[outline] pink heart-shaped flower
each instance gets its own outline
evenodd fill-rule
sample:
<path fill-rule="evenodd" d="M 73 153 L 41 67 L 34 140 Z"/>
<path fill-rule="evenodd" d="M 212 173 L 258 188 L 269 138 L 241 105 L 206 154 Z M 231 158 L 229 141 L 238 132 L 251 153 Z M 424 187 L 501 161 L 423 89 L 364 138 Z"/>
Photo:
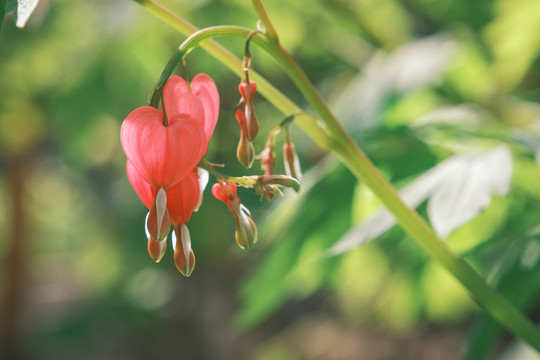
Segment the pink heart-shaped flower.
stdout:
<path fill-rule="evenodd" d="M 171 117 L 168 113 L 168 126 L 163 126 L 163 114 L 154 107 L 146 106 L 137 109 L 130 113 L 123 123 L 121 129 L 121 141 L 123 149 L 128 159 L 141 176 L 156 190 L 160 188 L 167 189 L 177 183 L 185 176 L 194 169 L 206 152 L 207 148 L 206 136 L 200 119 L 194 118 L 192 114 L 184 113 L 177 114 Z"/>
<path fill-rule="evenodd" d="M 212 135 L 218 119 L 219 109 L 219 96 L 216 85 L 208 75 L 204 74 L 197 74 L 192 80 L 189 87 L 184 79 L 178 76 L 173 76 L 168 79 L 163 91 L 163 101 L 165 110 L 168 116 L 173 116 L 177 114 L 184 113 L 190 114 L 196 119 L 200 119 L 204 128 L 208 142 Z"/>

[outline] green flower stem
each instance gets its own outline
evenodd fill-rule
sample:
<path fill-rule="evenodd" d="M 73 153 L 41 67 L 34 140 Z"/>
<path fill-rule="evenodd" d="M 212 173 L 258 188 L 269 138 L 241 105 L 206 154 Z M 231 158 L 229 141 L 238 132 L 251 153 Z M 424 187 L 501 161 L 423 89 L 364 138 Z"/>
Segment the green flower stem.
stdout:
<path fill-rule="evenodd" d="M 216 169 L 216 164 L 213 164 L 205 159 L 202 159 L 197 166 L 207 171 L 211 174 L 217 179 L 221 179 L 233 182 L 241 186 L 248 187 L 256 187 L 259 176 L 250 176 L 240 177 L 230 176 L 222 173 Z"/>
<path fill-rule="evenodd" d="M 277 33 L 266 12 L 260 1 L 252 1 L 253 5 L 258 16 L 264 28 L 265 32 L 273 42 L 277 43 L 278 41 L 278 37 Z"/>
<path fill-rule="evenodd" d="M 286 175 L 257 175 L 237 177 L 226 175 L 216 170 L 215 165 L 202 158 L 202 160 L 197 166 L 204 169 L 218 179 L 221 179 L 233 182 L 241 186 L 255 189 L 270 185 L 271 186 L 279 186 L 289 188 L 291 188 L 297 192 L 300 190 L 300 182 L 294 178 Z M 283 196 L 279 190 L 273 194 Z"/>
<path fill-rule="evenodd" d="M 489 312 L 492 316 L 509 330 L 540 352 L 540 333 L 534 324 L 512 304 L 494 290 L 465 262 L 455 255 L 447 245 L 441 241 L 424 219 L 404 204 L 397 192 L 375 167 L 344 129 L 329 109 L 320 95 L 300 68 L 288 53 L 279 44 L 277 37 L 270 36 L 264 46 L 282 67 L 324 122 L 326 129 L 304 113 L 296 117 L 295 121 L 318 145 L 335 153 L 352 172 L 373 191 L 393 214 L 400 225 L 430 256 L 434 260 L 438 262 L 459 280 L 475 300 Z M 281 111 L 287 115 L 301 110 L 261 77 L 253 71 L 252 77 L 258 84 L 260 92 Z M 182 19 L 150 0 L 136 0 L 153 13 L 189 36 L 195 29 Z M 214 41 L 205 41 L 201 46 L 241 77 L 242 73 L 241 61 Z M 271 24 L 259 0 L 253 0 L 254 5 L 267 31 Z"/>
<path fill-rule="evenodd" d="M 170 59 L 164 69 L 150 97 L 150 105 L 156 107 L 158 105 L 164 85 L 169 78 L 180 61 L 191 51 L 200 45 L 200 43 L 207 39 L 226 35 L 244 37 L 248 36 L 251 32 L 251 30 L 247 28 L 236 26 L 214 26 L 199 30 L 191 34 L 179 47 Z M 264 43 L 260 43 L 260 45 L 264 45 Z"/>

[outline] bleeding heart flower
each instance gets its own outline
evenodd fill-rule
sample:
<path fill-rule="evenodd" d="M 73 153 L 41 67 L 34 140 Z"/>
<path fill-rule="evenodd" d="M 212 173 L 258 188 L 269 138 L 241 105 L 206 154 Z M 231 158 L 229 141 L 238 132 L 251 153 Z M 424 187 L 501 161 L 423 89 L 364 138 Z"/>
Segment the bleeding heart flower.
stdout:
<path fill-rule="evenodd" d="M 219 106 L 219 96 L 215 83 L 207 74 L 198 74 L 193 79 L 189 87 L 183 78 L 176 76 L 170 77 L 163 90 L 163 107 L 168 121 L 165 126 L 163 112 L 149 106 L 140 107 L 129 114 L 122 125 L 121 132 L 121 143 L 127 157 L 145 180 L 157 190 L 162 187 L 166 190 L 179 181 L 198 164 L 206 152 L 208 143 L 218 120 Z"/>
<path fill-rule="evenodd" d="M 193 171 L 206 152 L 208 143 L 217 123 L 219 110 L 219 94 L 213 81 L 207 74 L 197 74 L 189 85 L 180 77 L 174 76 L 169 79 L 163 88 L 163 111 L 149 106 L 140 107 L 129 114 L 122 124 L 121 133 L 121 141 L 123 149 L 128 159 L 126 169 L 129 181 L 149 211 L 146 221 L 149 254 L 158 263 L 166 249 L 165 240 L 171 224 L 175 231 L 173 247 L 178 236 L 180 247 L 185 256 L 181 267 L 176 260 L 178 256 L 175 250 L 175 262 L 184 275 L 189 275 L 193 269 L 194 260 L 189 233 L 185 224 L 200 201 L 202 191 L 208 179 L 200 179 Z"/>

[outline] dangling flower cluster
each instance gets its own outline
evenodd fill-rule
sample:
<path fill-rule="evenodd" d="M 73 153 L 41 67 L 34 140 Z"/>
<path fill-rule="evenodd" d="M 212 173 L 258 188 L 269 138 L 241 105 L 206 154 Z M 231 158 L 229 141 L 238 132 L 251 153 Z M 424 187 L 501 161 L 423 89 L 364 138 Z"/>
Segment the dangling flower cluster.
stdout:
<path fill-rule="evenodd" d="M 253 161 L 255 157 L 255 151 L 252 143 L 258 133 L 259 127 L 258 121 L 253 108 L 253 102 L 257 87 L 256 83 L 249 80 L 249 72 L 251 65 L 251 55 L 249 51 L 249 45 L 251 38 L 260 31 L 257 30 L 250 33 L 246 39 L 245 54 L 242 63 L 245 80 L 239 84 L 238 89 L 241 96 L 240 104 L 240 108 L 235 112 L 235 116 L 241 131 L 240 138 L 237 149 L 237 157 L 241 164 L 248 168 L 252 166 Z"/>
<path fill-rule="evenodd" d="M 276 195 L 283 195 L 279 187 L 289 187 L 299 191 L 299 181 L 301 177 L 300 163 L 289 136 L 288 126 L 295 116 L 290 116 L 274 129 L 269 134 L 263 151 L 258 155 L 264 175 L 259 176 L 243 177 L 261 198 L 265 196 L 269 202 Z M 239 84 L 238 89 L 241 96 L 240 108 L 234 113 L 240 128 L 240 138 L 237 149 L 237 158 L 241 164 L 250 169 L 255 158 L 255 151 L 252 143 L 259 130 L 259 124 L 254 111 L 253 102 L 257 87 L 256 83 L 249 80 L 249 72 L 251 64 L 251 56 L 249 50 L 250 39 L 259 32 L 255 31 L 249 34 L 246 42 L 245 55 L 243 61 L 244 80 Z M 249 248 L 256 240 L 256 227 L 250 216 L 249 210 L 241 204 L 240 199 L 237 195 L 235 183 L 223 179 L 217 184 L 213 185 L 212 192 L 215 197 L 225 203 L 233 215 L 236 229 L 235 233 L 236 241 L 241 248 Z M 285 140 L 283 153 L 286 175 L 273 175 L 276 159 L 274 144 L 275 136 L 283 130 L 285 134 Z"/>
<path fill-rule="evenodd" d="M 208 144 L 217 122 L 219 109 L 219 96 L 215 83 L 207 74 L 197 74 L 189 85 L 180 76 L 172 76 L 163 87 L 162 110 L 149 106 L 140 107 L 129 114 L 122 124 L 121 133 L 121 143 L 128 160 L 126 168 L 129 181 L 142 201 L 149 210 L 145 223 L 148 240 L 148 251 L 154 261 L 159 262 L 166 249 L 166 239 L 171 226 L 173 227 L 172 243 L 175 263 L 179 271 L 187 277 L 192 273 L 195 263 L 189 231 L 185 225 L 201 202 L 203 189 L 208 180 L 208 174 L 196 167 L 206 153 Z"/>
<path fill-rule="evenodd" d="M 175 54 L 164 71 L 150 98 L 150 106 L 143 106 L 130 113 L 123 122 L 121 130 L 121 143 L 127 158 L 126 170 L 129 181 L 143 203 L 149 210 L 145 223 L 148 253 L 155 262 L 159 262 L 166 252 L 168 235 L 172 226 L 173 231 L 171 237 L 176 267 L 184 276 L 190 276 L 195 266 L 195 257 L 191 244 L 191 236 L 186 224 L 201 205 L 203 192 L 208 182 L 209 171 L 219 180 L 212 188 L 213 196 L 226 204 L 235 221 L 235 239 L 240 248 L 247 249 L 257 242 L 257 228 L 248 209 L 242 204 L 237 192 L 237 185 L 252 188 L 258 196 L 272 200 L 274 196 L 283 196 L 280 187 L 287 187 L 299 191 L 301 175 L 298 158 L 289 137 L 288 126 L 295 117 L 291 115 L 269 133 L 263 152 L 258 156 L 264 174 L 238 177 L 227 176 L 216 170 L 215 165 L 203 159 L 218 119 L 220 100 L 216 85 L 208 75 L 197 74 L 189 84 L 179 76 L 169 77 L 178 59 Z M 260 32 L 256 30 L 250 33 L 246 42 L 246 52 L 243 63 L 244 79 L 238 87 L 241 99 L 235 115 L 240 127 L 240 139 L 237 150 L 237 158 L 246 167 L 251 167 L 256 157 L 253 142 L 259 131 L 259 124 L 252 105 L 258 85 L 249 79 L 250 59 L 249 40 Z M 276 161 L 275 136 L 283 131 L 285 135 L 283 155 L 287 175 L 273 174 Z"/>

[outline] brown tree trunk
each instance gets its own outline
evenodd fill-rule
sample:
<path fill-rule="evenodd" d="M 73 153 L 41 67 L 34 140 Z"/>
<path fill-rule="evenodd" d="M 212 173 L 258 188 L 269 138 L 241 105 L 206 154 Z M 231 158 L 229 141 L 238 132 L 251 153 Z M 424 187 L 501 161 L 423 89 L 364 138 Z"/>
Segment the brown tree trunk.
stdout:
<path fill-rule="evenodd" d="M 8 226 L 11 225 L 4 264 L 4 274 L 0 311 L 0 359 L 17 359 L 21 357 L 20 350 L 20 321 L 23 299 L 23 293 L 26 276 L 26 252 L 25 215 L 23 203 L 24 179 L 25 168 L 24 154 L 12 155 L 7 160 L 8 185 L 7 193 L 11 198 L 11 204 L 4 204 L 8 209 Z"/>

